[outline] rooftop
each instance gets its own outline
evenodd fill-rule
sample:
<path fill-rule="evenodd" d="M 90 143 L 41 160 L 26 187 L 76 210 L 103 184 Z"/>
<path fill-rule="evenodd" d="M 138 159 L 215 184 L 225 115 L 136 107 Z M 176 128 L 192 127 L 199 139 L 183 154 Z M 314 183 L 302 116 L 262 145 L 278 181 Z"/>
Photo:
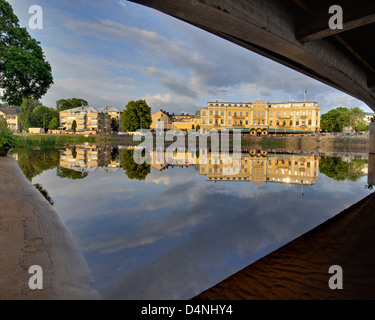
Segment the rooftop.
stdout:
<path fill-rule="evenodd" d="M 20 113 L 20 112 L 19 108 L 11 106 L 4 106 L 0 105 L 0 112 L 1 112 L 7 115 L 16 115 Z"/>

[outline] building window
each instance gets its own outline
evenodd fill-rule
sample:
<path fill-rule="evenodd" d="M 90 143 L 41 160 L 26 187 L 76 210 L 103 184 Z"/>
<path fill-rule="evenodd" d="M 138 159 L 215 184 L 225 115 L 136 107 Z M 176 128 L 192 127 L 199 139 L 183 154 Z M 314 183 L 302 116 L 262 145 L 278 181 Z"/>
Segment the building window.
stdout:
<path fill-rule="evenodd" d="M 311 126 L 312 124 L 312 120 L 308 120 L 308 125 Z"/>
<path fill-rule="evenodd" d="M 240 116 L 242 117 L 243 116 L 243 112 L 240 112 Z"/>
<path fill-rule="evenodd" d="M 212 119 L 210 119 L 210 124 L 212 124 Z"/>
<path fill-rule="evenodd" d="M 289 122 L 290 127 L 291 126 L 293 125 L 293 121 L 291 119 Z"/>
<path fill-rule="evenodd" d="M 256 125 L 256 120 L 255 121 L 254 119 L 253 124 Z"/>
<path fill-rule="evenodd" d="M 281 113 L 277 112 L 276 116 L 279 116 L 280 114 Z"/>
<path fill-rule="evenodd" d="M 246 113 L 246 117 L 248 117 L 249 113 L 247 111 Z"/>
<path fill-rule="evenodd" d="M 269 114 L 271 118 L 273 116 L 273 112 L 271 112 Z"/>
<path fill-rule="evenodd" d="M 261 112 L 259 110 L 258 114 L 259 118 L 261 116 Z"/>
<path fill-rule="evenodd" d="M 237 112 L 234 112 L 234 117 L 237 117 Z"/>
<path fill-rule="evenodd" d="M 210 115 L 213 115 L 213 111 L 211 109 L 210 111 Z"/>
<path fill-rule="evenodd" d="M 221 116 L 224 116 L 224 111 L 221 111 Z"/>
<path fill-rule="evenodd" d="M 217 111 L 215 111 L 215 115 L 218 116 L 219 114 L 219 112 Z"/>
<path fill-rule="evenodd" d="M 229 110 L 228 115 L 231 116 L 231 111 L 230 112 Z"/>
<path fill-rule="evenodd" d="M 222 118 L 221 120 L 221 124 L 224 124 L 224 120 Z"/>
<path fill-rule="evenodd" d="M 228 124 L 231 125 L 231 120 L 228 120 Z"/>
<path fill-rule="evenodd" d="M 254 111 L 254 116 L 256 116 L 256 111 Z"/>
<path fill-rule="evenodd" d="M 296 126 L 299 126 L 299 121 L 296 121 Z"/>
<path fill-rule="evenodd" d="M 273 125 L 273 121 L 271 119 L 270 124 L 271 127 Z"/>
<path fill-rule="evenodd" d="M 299 115 L 299 111 L 297 111 L 296 113 L 297 117 Z"/>
<path fill-rule="evenodd" d="M 276 125 L 279 126 L 279 120 L 276 120 Z"/>

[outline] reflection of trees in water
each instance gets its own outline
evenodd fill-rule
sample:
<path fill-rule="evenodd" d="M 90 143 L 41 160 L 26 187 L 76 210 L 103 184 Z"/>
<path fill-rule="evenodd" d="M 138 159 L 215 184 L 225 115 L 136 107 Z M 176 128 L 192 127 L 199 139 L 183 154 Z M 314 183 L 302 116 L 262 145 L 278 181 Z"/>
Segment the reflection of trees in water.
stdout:
<path fill-rule="evenodd" d="M 54 205 L 54 202 L 49 194 L 47 190 L 45 190 L 41 184 L 34 184 L 35 187 L 43 196 L 51 205 Z"/>
<path fill-rule="evenodd" d="M 111 160 L 114 161 L 116 160 L 119 155 L 119 148 L 117 147 L 112 147 L 111 152 Z"/>
<path fill-rule="evenodd" d="M 56 175 L 61 178 L 66 178 L 75 180 L 78 179 L 82 179 L 86 177 L 87 177 L 88 173 L 86 172 L 77 171 L 72 169 L 68 168 L 61 167 L 59 166 L 56 171 Z"/>
<path fill-rule="evenodd" d="M 59 164 L 59 151 L 54 148 L 43 148 L 39 149 L 25 148 L 16 148 L 13 152 L 18 154 L 18 162 L 20 167 L 26 178 L 30 181 L 36 176 L 42 173 L 43 171 L 56 168 Z"/>
<path fill-rule="evenodd" d="M 150 165 L 146 163 L 138 164 L 139 163 L 142 156 L 142 152 L 138 150 L 134 151 L 130 150 L 123 150 L 121 156 L 121 165 L 129 179 L 145 180 L 145 179 L 150 172 L 151 171 L 150 166 Z M 134 156 L 137 159 L 137 163 L 134 161 Z"/>
<path fill-rule="evenodd" d="M 368 162 L 367 160 L 357 159 L 347 162 L 338 157 L 322 157 L 319 161 L 319 171 L 329 177 L 338 181 L 349 180 L 354 182 L 361 178 L 361 177 L 365 175 L 363 171 Z"/>

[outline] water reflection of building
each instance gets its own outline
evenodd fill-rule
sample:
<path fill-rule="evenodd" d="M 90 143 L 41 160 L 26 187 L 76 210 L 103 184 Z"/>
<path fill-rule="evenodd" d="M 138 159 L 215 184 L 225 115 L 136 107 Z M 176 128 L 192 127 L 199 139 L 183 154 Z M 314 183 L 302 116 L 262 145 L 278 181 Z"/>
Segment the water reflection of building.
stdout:
<path fill-rule="evenodd" d="M 290 184 L 309 185 L 313 185 L 318 180 L 319 166 L 319 155 L 300 154 L 269 153 L 265 151 L 250 150 L 249 152 L 241 153 L 241 157 L 234 157 L 228 153 L 208 153 L 199 159 L 199 163 L 197 166 L 200 175 L 205 175 L 207 181 L 250 181 L 258 185 L 267 182 Z M 152 167 L 158 170 L 162 170 L 167 168 L 176 166 L 185 167 L 193 165 L 197 159 L 197 152 L 183 151 L 173 153 L 173 159 L 167 159 L 166 153 L 154 151 L 151 153 L 152 163 Z M 200 150 L 201 155 L 204 153 Z"/>
<path fill-rule="evenodd" d="M 199 166 L 200 175 L 206 175 L 208 181 L 251 181 L 258 185 L 267 182 L 294 184 L 312 185 L 318 180 L 319 164 L 319 157 L 316 155 L 290 154 L 268 153 L 265 151 L 251 151 L 248 153 L 242 154 L 240 159 L 235 159 L 233 164 L 229 156 L 213 155 L 209 153 L 207 163 Z"/>
<path fill-rule="evenodd" d="M 121 167 L 120 166 L 119 156 L 111 157 L 111 146 L 107 145 L 84 144 L 69 148 L 65 148 L 60 155 L 60 166 L 66 168 L 72 169 L 78 171 L 91 171 L 97 168 L 108 168 L 112 169 Z"/>

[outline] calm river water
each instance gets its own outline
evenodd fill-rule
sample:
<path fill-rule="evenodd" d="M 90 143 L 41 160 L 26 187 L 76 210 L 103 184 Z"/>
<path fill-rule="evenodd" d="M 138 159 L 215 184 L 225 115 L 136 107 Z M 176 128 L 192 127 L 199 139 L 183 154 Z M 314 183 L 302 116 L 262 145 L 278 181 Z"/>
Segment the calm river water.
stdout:
<path fill-rule="evenodd" d="M 343 154 L 327 155 L 283 152 L 279 150 L 264 152 L 257 150 L 247 150 L 242 153 L 237 172 L 230 169 L 231 156 L 206 153 L 206 160 L 199 164 L 192 165 L 186 162 L 187 153 L 176 153 L 174 162 L 137 165 L 133 159 L 133 149 L 125 146 L 81 144 L 75 147 L 37 150 L 30 148 L 14 150 L 13 155 L 18 161 L 24 173 L 55 207 L 64 223 L 73 236 L 92 273 L 93 287 L 105 299 L 189 299 L 290 241 L 317 226 L 370 193 L 365 187 L 367 183 L 367 154 Z M 150 152 L 150 159 L 160 156 Z M 195 150 L 190 155 L 200 155 Z"/>

